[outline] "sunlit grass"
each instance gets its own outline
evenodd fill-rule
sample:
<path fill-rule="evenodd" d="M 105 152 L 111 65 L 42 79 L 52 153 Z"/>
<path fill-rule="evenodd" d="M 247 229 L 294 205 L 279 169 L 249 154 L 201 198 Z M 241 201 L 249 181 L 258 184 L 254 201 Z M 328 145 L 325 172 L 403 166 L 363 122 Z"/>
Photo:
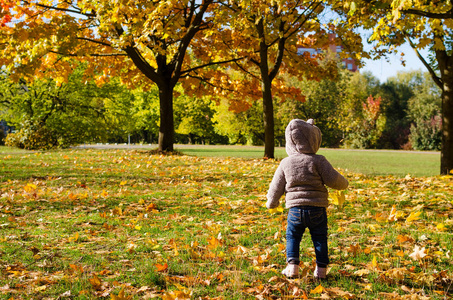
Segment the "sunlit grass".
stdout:
<path fill-rule="evenodd" d="M 317 153 L 325 156 L 335 167 L 341 168 L 352 172 L 370 175 L 392 175 L 400 177 L 404 177 L 409 174 L 413 176 L 434 176 L 440 173 L 440 156 L 439 152 L 396 151 L 382 150 L 361 150 L 339 149 L 322 149 Z M 185 146 L 180 148 L 180 151 L 186 154 L 207 157 L 230 157 L 259 158 L 263 157 L 264 153 L 263 147 L 231 146 L 199 146 L 195 147 Z M 281 159 L 287 156 L 284 148 L 278 147 L 275 151 L 275 158 Z"/>
<path fill-rule="evenodd" d="M 307 273 L 299 279 L 287 281 L 279 272 L 285 265 L 285 211 L 272 214 L 263 207 L 268 186 L 279 161 L 255 158 L 214 157 L 188 155 L 172 156 L 155 155 L 145 150 L 95 150 L 80 149 L 36 153 L 0 154 L 0 264 L 2 279 L 0 294 L 2 299 L 57 298 L 63 294 L 82 299 L 108 298 L 121 292 L 136 299 L 149 298 L 244 299 L 289 297 L 314 298 L 318 297 L 372 299 L 425 296 L 434 299 L 444 299 L 452 296 L 451 233 L 453 226 L 453 180 L 451 176 L 417 177 L 412 173 L 408 176 L 371 176 L 343 170 L 350 182 L 344 207 L 329 206 L 329 215 L 331 268 L 328 282 L 313 281 L 314 255 L 308 232 L 304 236 L 301 252 L 302 268 Z M 410 257 L 416 245 L 425 248 L 425 257 L 417 261 Z M 331 150 L 323 150 L 330 161 L 334 159 Z"/>

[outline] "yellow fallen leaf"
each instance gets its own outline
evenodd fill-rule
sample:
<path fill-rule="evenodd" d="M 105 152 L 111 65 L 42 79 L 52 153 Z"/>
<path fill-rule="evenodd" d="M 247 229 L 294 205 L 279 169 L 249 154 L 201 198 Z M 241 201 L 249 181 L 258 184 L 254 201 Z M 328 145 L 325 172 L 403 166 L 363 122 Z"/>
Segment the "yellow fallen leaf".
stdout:
<path fill-rule="evenodd" d="M 92 276 L 94 277 L 88 278 L 88 280 L 94 289 L 97 290 L 101 289 L 101 285 L 102 283 L 100 279 L 95 275 Z"/>
<path fill-rule="evenodd" d="M 180 300 L 191 299 L 191 292 L 183 291 L 172 291 L 164 294 L 162 297 L 163 300 Z"/>
<path fill-rule="evenodd" d="M 377 268 L 378 266 L 377 260 L 376 256 L 373 256 L 372 263 L 371 263 L 373 268 Z"/>
<path fill-rule="evenodd" d="M 346 229 L 342 227 L 339 227 L 337 230 L 337 232 L 340 232 L 338 233 L 346 231 Z"/>
<path fill-rule="evenodd" d="M 279 207 L 271 209 L 269 209 L 269 212 L 272 214 L 274 214 L 278 212 L 282 213 L 284 210 L 284 208 L 280 206 Z"/>
<path fill-rule="evenodd" d="M 213 237 L 208 238 L 208 246 L 207 244 L 208 249 L 213 250 L 214 250 L 220 246 L 221 245 L 221 241 L 218 239 L 212 236 Z"/>
<path fill-rule="evenodd" d="M 68 238 L 68 241 L 71 242 L 77 242 L 78 238 L 79 238 L 79 234 L 77 231 L 74 235 L 74 236 Z"/>
<path fill-rule="evenodd" d="M 419 219 L 422 212 L 420 211 L 416 211 L 418 212 L 411 212 L 409 216 L 407 217 L 406 222 L 409 223 L 415 221 Z"/>
<path fill-rule="evenodd" d="M 126 296 L 124 290 L 124 286 L 119 293 L 120 294 L 116 295 L 111 294 L 111 300 L 127 300 L 132 299 L 132 296 Z"/>
<path fill-rule="evenodd" d="M 389 222 L 394 222 L 398 220 L 397 216 L 397 212 L 396 207 L 397 206 L 393 205 L 389 216 L 388 219 Z"/>
<path fill-rule="evenodd" d="M 403 235 L 398 235 L 397 237 L 398 243 L 412 242 L 414 241 L 411 237 Z"/>
<path fill-rule="evenodd" d="M 367 275 L 371 272 L 370 271 L 369 269 L 362 269 L 355 271 L 354 274 L 360 276 Z"/>
<path fill-rule="evenodd" d="M 43 286 L 39 286 L 34 289 L 35 292 L 45 291 L 44 290 L 48 287 L 45 285 L 41 285 Z"/>
<path fill-rule="evenodd" d="M 332 193 L 329 193 L 330 198 L 331 196 L 332 202 L 333 204 L 339 206 L 337 207 L 342 208 L 345 201 L 345 195 L 343 191 L 342 191 L 337 190 Z"/>
<path fill-rule="evenodd" d="M 446 229 L 445 225 L 442 223 L 438 223 L 436 227 L 439 231 L 445 231 Z"/>
<path fill-rule="evenodd" d="M 319 294 L 323 292 L 324 291 L 324 287 L 322 285 L 318 285 L 316 288 L 310 291 L 311 294 Z"/>

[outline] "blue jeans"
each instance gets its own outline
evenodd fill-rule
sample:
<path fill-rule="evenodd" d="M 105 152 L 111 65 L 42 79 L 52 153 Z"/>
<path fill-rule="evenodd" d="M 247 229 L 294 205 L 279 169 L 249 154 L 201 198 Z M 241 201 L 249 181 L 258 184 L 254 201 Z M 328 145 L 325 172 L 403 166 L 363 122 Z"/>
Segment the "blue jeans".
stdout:
<path fill-rule="evenodd" d="M 322 207 L 306 206 L 301 206 L 299 207 L 293 207 L 289 209 L 286 235 L 287 245 L 286 244 L 287 263 L 300 264 L 300 243 L 304 232 L 307 227 L 309 229 L 315 250 L 317 267 L 326 267 L 329 263 L 327 237 L 328 229 L 326 208 Z"/>

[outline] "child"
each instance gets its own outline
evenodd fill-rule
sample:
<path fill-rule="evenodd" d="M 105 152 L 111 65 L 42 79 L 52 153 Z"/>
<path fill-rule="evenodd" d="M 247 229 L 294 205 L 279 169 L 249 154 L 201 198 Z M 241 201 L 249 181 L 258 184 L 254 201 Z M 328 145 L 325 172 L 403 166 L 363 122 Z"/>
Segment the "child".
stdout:
<path fill-rule="evenodd" d="M 314 245 L 316 257 L 316 268 L 314 274 L 315 278 L 320 279 L 326 278 L 326 268 L 329 263 L 327 237 L 327 218 L 326 209 L 328 205 L 328 192 L 325 185 L 331 188 L 340 190 L 348 188 L 348 181 L 330 165 L 324 156 L 315 154 L 321 145 L 321 130 L 314 125 L 314 120 L 310 119 L 306 122 L 299 119 L 290 120 L 285 132 L 287 158 L 282 160 L 273 177 L 267 196 L 266 208 L 274 208 L 278 206 L 280 197 L 285 193 L 286 206 L 289 210 L 286 235 L 287 243 L 286 247 L 287 261 L 287 266 L 281 273 L 288 277 L 294 277 L 299 275 L 299 248 L 303 233 L 308 227 Z"/>

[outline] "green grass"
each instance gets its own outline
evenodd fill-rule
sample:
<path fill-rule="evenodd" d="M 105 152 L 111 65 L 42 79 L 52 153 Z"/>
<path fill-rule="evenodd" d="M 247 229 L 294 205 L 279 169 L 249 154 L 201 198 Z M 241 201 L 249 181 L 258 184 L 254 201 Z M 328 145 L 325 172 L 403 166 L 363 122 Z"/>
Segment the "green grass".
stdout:
<path fill-rule="evenodd" d="M 313 298 L 399 299 L 425 296 L 431 299 L 448 299 L 452 297 L 453 267 L 451 263 L 453 219 L 453 176 L 409 177 L 364 175 L 344 170 L 350 184 L 343 207 L 331 205 L 329 209 L 329 244 L 331 261 L 329 279 L 320 283 L 312 278 L 314 255 L 308 232 L 303 238 L 301 253 L 303 276 L 295 280 L 286 280 L 279 272 L 285 265 L 285 211 L 272 213 L 263 207 L 268 186 L 279 161 L 261 159 L 262 148 L 204 148 L 216 156 L 197 154 L 168 156 L 153 154 L 145 150 L 108 150 L 80 149 L 44 152 L 17 151 L 0 147 L 0 299 L 27 299 L 63 298 L 69 293 L 75 299 L 109 299 L 122 291 L 133 299 L 153 298 L 252 299 L 259 297 L 274 299 L 290 296 Z M 339 164 L 345 151 L 322 149 L 323 153 L 333 162 L 336 154 Z M 415 246 L 424 247 L 426 256 L 421 259 L 410 258 Z M 232 157 L 234 150 L 252 157 Z M 318 294 L 315 289 L 321 284 L 324 289 Z M 203 151 L 202 147 L 193 147 L 194 151 Z M 347 152 L 363 156 L 364 152 Z"/>
<path fill-rule="evenodd" d="M 344 169 L 351 172 L 375 176 L 378 175 L 391 175 L 399 177 L 404 177 L 408 174 L 412 176 L 434 176 L 440 173 L 440 156 L 439 152 L 396 151 L 376 150 L 358 150 L 336 149 L 320 149 L 319 154 L 323 155 L 331 162 L 334 167 Z M 178 149 L 185 154 L 206 157 L 230 157 L 253 158 L 259 158 L 263 157 L 264 151 L 262 147 L 232 146 L 200 146 L 194 147 L 186 146 Z M 281 159 L 287 156 L 286 152 L 284 148 L 278 147 L 275 151 L 275 158 Z"/>
<path fill-rule="evenodd" d="M 34 151 L 30 151 L 17 148 L 4 146 L 0 146 L 0 155 L 17 154 L 22 154 L 31 153 Z"/>

